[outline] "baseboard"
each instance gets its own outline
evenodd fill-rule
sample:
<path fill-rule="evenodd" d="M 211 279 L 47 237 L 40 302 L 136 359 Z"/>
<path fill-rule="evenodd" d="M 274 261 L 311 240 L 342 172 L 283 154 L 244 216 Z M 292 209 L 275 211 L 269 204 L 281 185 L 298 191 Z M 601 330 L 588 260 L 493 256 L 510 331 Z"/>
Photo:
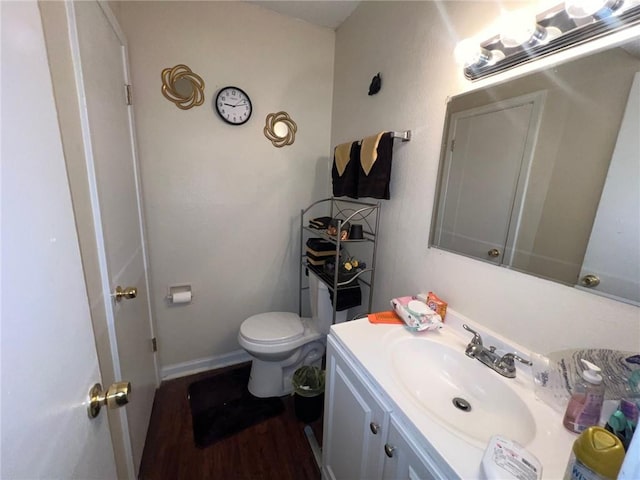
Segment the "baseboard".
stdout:
<path fill-rule="evenodd" d="M 190 361 L 161 367 L 160 375 L 162 380 L 166 380 L 185 376 L 201 372 L 246 362 L 251 360 L 250 354 L 243 350 L 237 350 L 226 354 L 215 356 L 202 358 Z"/>

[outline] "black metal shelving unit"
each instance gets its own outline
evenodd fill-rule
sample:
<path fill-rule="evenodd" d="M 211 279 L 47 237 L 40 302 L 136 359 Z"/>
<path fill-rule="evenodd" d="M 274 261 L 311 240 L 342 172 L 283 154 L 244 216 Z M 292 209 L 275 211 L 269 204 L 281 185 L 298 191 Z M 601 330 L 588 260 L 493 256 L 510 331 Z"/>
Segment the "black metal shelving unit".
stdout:
<path fill-rule="evenodd" d="M 336 293 L 341 289 L 352 287 L 357 284 L 368 286 L 368 293 L 367 312 L 371 312 L 372 308 L 378 235 L 380 218 L 380 202 L 370 203 L 355 200 L 332 197 L 316 201 L 300 212 L 300 260 L 299 289 L 299 313 L 302 317 L 303 291 L 309 287 L 302 286 L 306 271 L 319 277 L 337 297 Z M 333 274 L 326 273 L 322 266 L 311 265 L 307 262 L 306 245 L 306 238 L 320 238 L 336 244 L 335 267 Z M 334 236 L 327 234 L 326 230 L 321 230 L 308 226 L 309 220 L 321 216 L 328 216 L 337 220 L 337 232 L 341 232 L 343 226 L 346 222 L 363 224 L 363 238 L 342 240 L 339 235 Z M 346 251 L 351 246 L 357 246 L 359 252 L 367 257 L 362 259 L 366 263 L 367 267 L 350 277 L 341 279 L 339 269 L 341 253 Z M 335 323 L 337 301 L 333 301 L 333 320 Z"/>

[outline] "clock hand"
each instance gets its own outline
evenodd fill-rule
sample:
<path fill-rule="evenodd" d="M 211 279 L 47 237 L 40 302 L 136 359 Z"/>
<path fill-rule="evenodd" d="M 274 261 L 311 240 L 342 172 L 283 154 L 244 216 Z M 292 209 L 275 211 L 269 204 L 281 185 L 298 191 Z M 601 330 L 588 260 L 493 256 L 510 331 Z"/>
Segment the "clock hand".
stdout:
<path fill-rule="evenodd" d="M 238 105 L 233 105 L 228 103 L 224 103 L 224 105 L 231 107 L 235 107 Z"/>

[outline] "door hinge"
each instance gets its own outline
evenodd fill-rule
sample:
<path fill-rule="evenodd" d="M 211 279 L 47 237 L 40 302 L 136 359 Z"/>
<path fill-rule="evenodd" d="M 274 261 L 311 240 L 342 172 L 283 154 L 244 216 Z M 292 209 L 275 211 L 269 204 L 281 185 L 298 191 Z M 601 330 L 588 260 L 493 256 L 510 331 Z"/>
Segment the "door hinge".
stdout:
<path fill-rule="evenodd" d="M 132 87 L 130 84 L 126 84 L 125 87 L 126 105 L 132 105 Z"/>
<path fill-rule="evenodd" d="M 453 152 L 455 144 L 455 139 L 453 139 L 451 140 L 450 151 L 452 151 Z"/>
<path fill-rule="evenodd" d="M 157 352 L 158 348 L 157 345 L 157 341 L 156 337 L 154 337 L 151 339 L 152 347 L 153 352 Z"/>

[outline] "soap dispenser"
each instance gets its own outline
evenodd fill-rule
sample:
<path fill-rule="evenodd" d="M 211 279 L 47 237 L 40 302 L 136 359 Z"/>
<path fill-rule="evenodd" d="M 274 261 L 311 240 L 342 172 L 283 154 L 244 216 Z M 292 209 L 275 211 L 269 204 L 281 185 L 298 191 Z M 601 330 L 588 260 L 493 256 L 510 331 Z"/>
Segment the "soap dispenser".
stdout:
<path fill-rule="evenodd" d="M 581 361 L 585 368 L 582 372 L 582 380 L 576 382 L 563 419 L 563 425 L 569 430 L 576 433 L 580 433 L 589 427 L 598 425 L 604 399 L 604 386 L 602 382 L 601 369 L 592 363 L 581 358 Z"/>

